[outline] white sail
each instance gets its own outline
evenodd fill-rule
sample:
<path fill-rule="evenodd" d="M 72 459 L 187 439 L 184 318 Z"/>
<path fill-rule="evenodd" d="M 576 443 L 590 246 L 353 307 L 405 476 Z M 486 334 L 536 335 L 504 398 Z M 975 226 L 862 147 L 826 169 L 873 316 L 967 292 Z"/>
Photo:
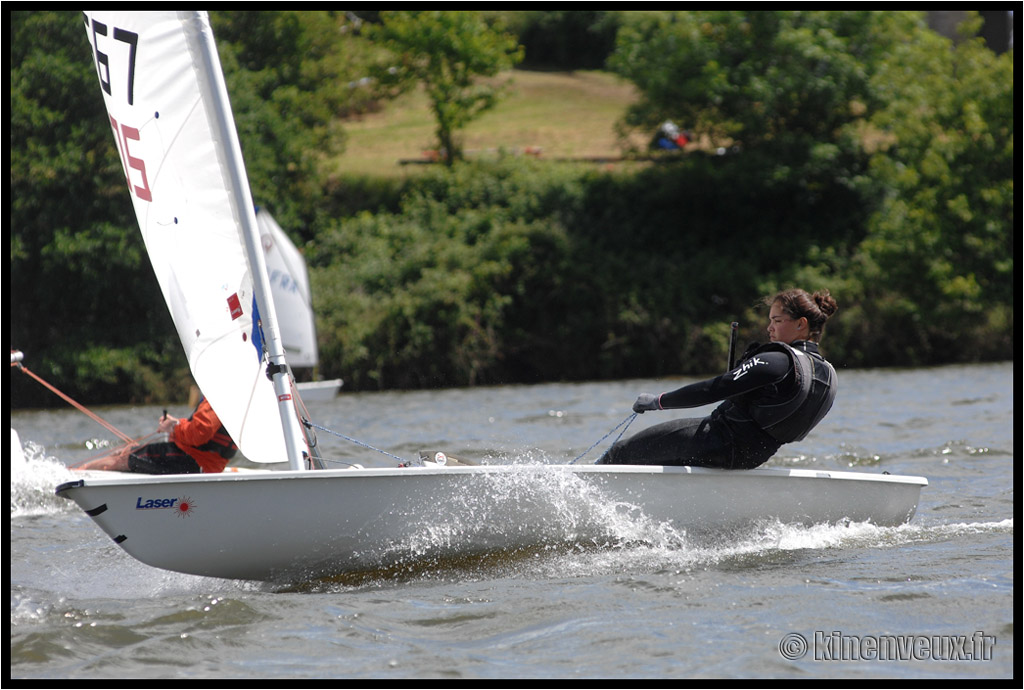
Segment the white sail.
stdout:
<path fill-rule="evenodd" d="M 281 227 L 266 209 L 258 208 L 256 213 L 280 329 L 289 364 L 293 367 L 315 367 L 319 361 L 311 290 L 305 259 Z"/>
<path fill-rule="evenodd" d="M 245 250 L 246 232 L 255 235 L 254 209 L 232 119 L 206 12 L 85 12 L 85 20 L 104 99 L 143 238 L 195 380 L 246 457 L 256 462 L 283 462 L 295 457 L 301 432 L 294 410 L 282 425 L 282 412 L 290 401 L 280 381 L 272 383 L 266 374 L 265 345 L 278 339 L 272 303 L 256 307 L 263 258 Z M 259 312 L 263 313 L 263 329 L 259 328 Z"/>

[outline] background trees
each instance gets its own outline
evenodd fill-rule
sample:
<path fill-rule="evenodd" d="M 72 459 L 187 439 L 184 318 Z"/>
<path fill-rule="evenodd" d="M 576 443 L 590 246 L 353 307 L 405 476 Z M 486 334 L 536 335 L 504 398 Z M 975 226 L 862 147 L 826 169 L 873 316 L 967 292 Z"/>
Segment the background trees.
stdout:
<path fill-rule="evenodd" d="M 956 42 L 928 31 L 915 30 L 911 40 L 893 43 L 890 54 L 872 78 L 876 89 L 885 94 L 884 104 L 873 113 L 869 125 L 877 143 L 870 151 L 870 175 L 882 189 L 880 209 L 869 218 L 866 239 L 860 244 L 853 274 L 859 285 L 858 302 L 873 305 L 871 319 L 881 332 L 899 332 L 899 338 L 889 339 L 860 331 L 850 353 L 874 352 L 874 361 L 886 357 L 899 362 L 940 363 L 954 352 L 986 358 L 1013 352 L 1014 293 L 1020 285 L 1014 278 L 1015 178 L 1012 52 L 998 57 L 977 37 Z M 967 36 L 976 35 L 978 24 L 964 26 Z"/>
<path fill-rule="evenodd" d="M 460 161 L 401 181 L 351 180 L 340 190 L 326 176 L 323 165 L 344 150 L 344 117 L 382 107 L 365 79 L 382 54 L 377 12 L 213 12 L 214 24 L 254 194 L 305 247 L 312 264 L 325 376 L 343 376 L 352 389 L 709 373 L 724 363 L 729 321 L 740 320 L 744 339 L 764 338 L 756 298 L 786 285 L 833 289 L 841 304 L 823 347 L 839 366 L 911 365 L 1014 357 L 1014 53 L 995 54 L 974 36 L 976 23 L 956 42 L 930 31 L 919 12 L 594 12 L 585 17 L 523 12 L 518 31 L 551 54 L 568 55 L 550 44 L 560 34 L 618 36 L 608 63 L 635 82 L 642 96 L 622 124 L 648 133 L 668 118 L 694 133 L 696 142 L 685 153 L 613 171 L 541 160 Z M 9 325 L 12 345 L 28 352 L 30 367 L 89 403 L 174 399 L 188 385 L 185 363 L 144 253 L 107 123 L 78 12 L 11 12 Z M 395 17 L 414 47 L 400 62 L 388 51 L 387 65 L 412 65 L 427 58 L 413 20 L 448 27 L 435 42 L 493 57 L 455 70 L 466 79 L 516 55 L 499 31 L 484 40 L 470 30 L 489 15 Z M 53 397 L 12 377 L 15 405 L 50 405 Z"/>
<path fill-rule="evenodd" d="M 1012 352 L 1008 327 L 1013 321 L 1013 79 L 1012 53 L 996 56 L 977 35 L 981 24 L 976 16 L 956 42 L 929 30 L 923 12 L 653 12 L 623 26 L 610 65 L 639 85 L 644 97 L 626 114 L 625 125 L 651 128 L 667 118 L 685 124 L 705 146 L 738 148 L 721 183 L 736 181 L 741 203 L 768 201 L 757 193 L 771 192 L 777 202 L 766 206 L 769 218 L 738 219 L 772 237 L 772 246 L 763 248 L 777 265 L 757 272 L 765 290 L 787 281 L 834 288 L 849 311 L 828 339 L 831 353 L 869 364 L 928 362 L 991 357 Z"/>
<path fill-rule="evenodd" d="M 42 357 L 28 366 L 55 381 L 76 381 L 98 401 L 123 399 L 125 390 L 151 390 L 160 397 L 174 394 L 165 382 L 180 361 L 180 345 L 173 341 L 173 326 L 165 309 L 154 309 L 161 298 L 138 231 L 126 232 L 136 222 L 100 94 L 80 13 L 11 12 L 10 177 L 10 251 L 7 319 L 12 346 Z M 31 383 L 16 389 L 15 401 L 26 406 L 54 398 Z M 20 385 L 25 377 L 12 377 L 12 388 Z"/>
<path fill-rule="evenodd" d="M 276 218 L 285 226 L 301 231 L 310 227 L 323 201 L 324 178 L 320 171 L 323 162 L 343 153 L 345 140 L 342 118 L 376 108 L 376 100 L 369 90 L 358 86 L 357 80 L 369 70 L 370 57 L 362 42 L 352 41 L 362 22 L 346 13 L 331 11 L 222 11 L 210 13 L 254 197 L 257 203 L 272 206 Z"/>
<path fill-rule="evenodd" d="M 10 328 L 12 346 L 25 350 L 34 369 L 94 403 L 170 398 L 188 391 L 188 369 L 145 253 L 109 127 L 80 12 L 10 12 L 12 42 L 10 130 L 11 179 Z M 347 17 L 325 12 L 224 12 L 212 16 L 255 199 L 274 208 L 274 214 L 291 228 L 310 228 L 324 189 L 317 164 L 326 154 L 343 149 L 339 116 L 369 106 L 364 90 L 350 89 L 341 77 L 361 68 L 360 53 L 338 38 L 350 22 Z M 19 387 L 15 399 L 22 405 L 44 404 L 54 397 L 36 386 Z"/>
<path fill-rule="evenodd" d="M 469 122 L 496 104 L 502 89 L 499 84 L 481 79 L 509 70 L 522 59 L 522 50 L 514 37 L 487 24 L 479 12 L 465 11 L 397 11 L 380 13 L 380 23 L 369 27 L 369 37 L 392 54 L 374 73 L 380 87 L 393 94 L 418 86 L 425 87 L 437 125 L 438 149 L 445 163 L 450 166 L 463 155 L 455 133 Z"/>

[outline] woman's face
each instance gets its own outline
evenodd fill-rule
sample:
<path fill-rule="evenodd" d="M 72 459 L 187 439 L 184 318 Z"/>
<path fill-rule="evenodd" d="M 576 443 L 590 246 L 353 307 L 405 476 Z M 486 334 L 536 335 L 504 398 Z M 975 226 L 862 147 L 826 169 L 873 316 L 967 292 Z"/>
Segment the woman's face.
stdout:
<path fill-rule="evenodd" d="M 808 335 L 808 323 L 806 318 L 793 319 L 784 312 L 779 302 L 775 302 L 771 307 L 767 332 L 770 341 L 789 344 L 796 340 L 807 339 Z"/>

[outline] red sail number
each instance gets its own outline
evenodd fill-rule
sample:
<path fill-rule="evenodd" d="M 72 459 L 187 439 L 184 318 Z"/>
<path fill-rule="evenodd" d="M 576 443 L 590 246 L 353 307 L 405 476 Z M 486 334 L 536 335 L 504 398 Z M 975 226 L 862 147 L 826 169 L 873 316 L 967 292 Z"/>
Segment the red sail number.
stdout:
<path fill-rule="evenodd" d="M 112 48 L 120 58 L 115 57 L 114 64 L 126 66 L 124 93 L 128 106 L 134 106 L 134 85 L 139 37 L 138 33 L 117 27 L 111 32 L 107 24 L 92 19 L 85 14 L 85 26 L 91 33 L 97 71 L 102 89 L 110 96 L 120 98 L 120 89 L 114 86 L 123 82 L 112 79 L 111 70 L 111 57 L 115 54 L 106 52 Z M 149 186 L 144 160 L 132 155 L 129 149 L 129 141 L 140 141 L 140 133 L 138 128 L 121 125 L 111 116 L 110 120 L 123 164 L 130 191 L 143 200 L 152 202 L 152 194 Z M 141 186 L 133 184 L 131 171 L 136 170 L 141 177 Z M 105 40 L 100 39 L 112 34 L 114 40 L 112 44 Z M 128 51 L 125 59 L 124 50 Z M 102 51 L 101 41 L 104 45 Z"/>
<path fill-rule="evenodd" d="M 140 134 L 137 128 L 119 124 L 111 115 L 110 120 L 123 161 L 130 190 L 139 198 L 146 201 L 152 201 L 152 194 L 148 184 L 148 179 L 146 173 L 145 164 L 142 159 L 132 156 L 129 150 L 128 140 L 140 141 Z M 141 176 L 142 186 L 134 185 L 129 174 L 129 169 L 137 170 Z"/>

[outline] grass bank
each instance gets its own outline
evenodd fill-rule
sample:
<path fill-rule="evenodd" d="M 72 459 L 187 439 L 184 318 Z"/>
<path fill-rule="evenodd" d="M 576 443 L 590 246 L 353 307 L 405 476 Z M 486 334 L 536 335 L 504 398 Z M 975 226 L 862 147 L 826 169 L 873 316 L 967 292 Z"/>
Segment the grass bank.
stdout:
<path fill-rule="evenodd" d="M 613 126 L 637 96 L 635 86 L 609 73 L 590 71 L 566 72 L 543 72 L 516 70 L 503 78 L 511 80 L 511 90 L 494 109 L 484 114 L 460 133 L 467 157 L 496 155 L 500 152 L 539 155 L 545 159 L 617 157 L 622 152 Z M 428 152 L 436 147 L 435 126 L 427 98 L 420 89 L 388 103 L 382 111 L 344 122 L 347 138 L 345 153 L 331 163 L 333 175 L 399 176 L 412 173 L 420 166 L 401 163 L 429 159 Z"/>

